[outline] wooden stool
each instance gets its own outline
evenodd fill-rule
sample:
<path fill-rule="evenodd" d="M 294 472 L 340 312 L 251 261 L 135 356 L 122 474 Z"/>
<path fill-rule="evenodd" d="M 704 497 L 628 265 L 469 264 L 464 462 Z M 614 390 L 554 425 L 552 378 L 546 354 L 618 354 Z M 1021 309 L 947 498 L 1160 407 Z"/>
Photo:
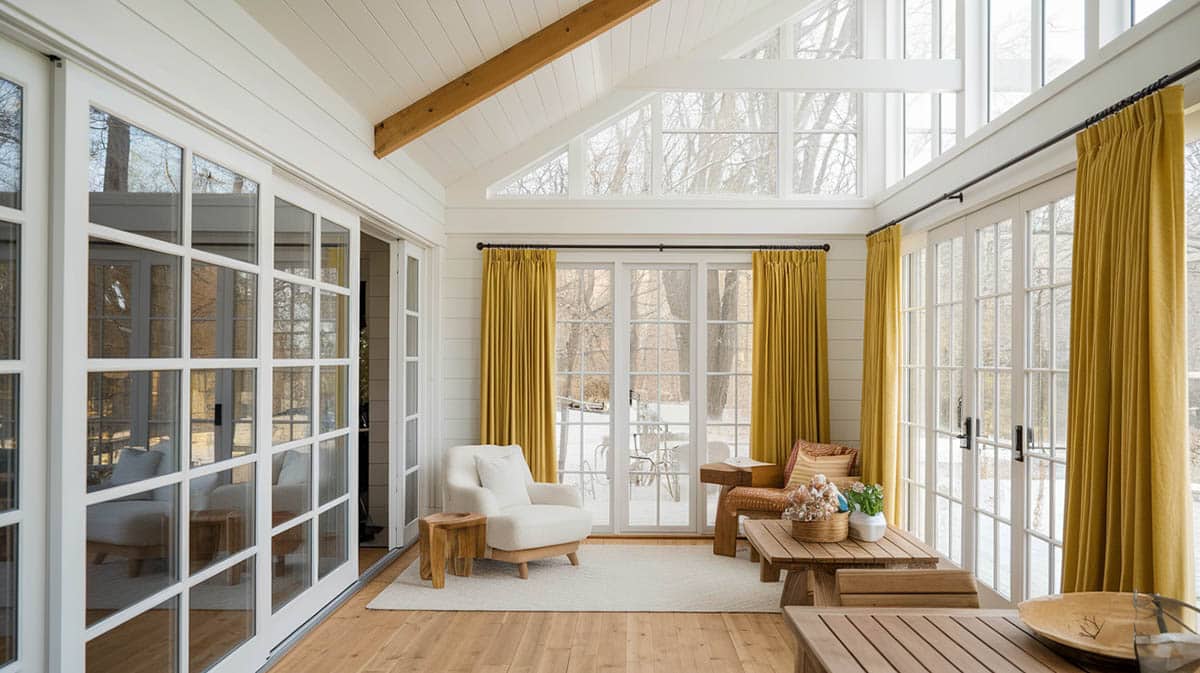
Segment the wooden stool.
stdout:
<path fill-rule="evenodd" d="M 445 584 L 445 569 L 447 560 L 453 559 L 455 576 L 470 576 L 474 558 L 484 558 L 486 550 L 486 515 L 471 513 L 438 513 L 419 519 L 420 551 L 420 575 L 422 579 L 431 579 L 434 588 L 443 588 Z"/>

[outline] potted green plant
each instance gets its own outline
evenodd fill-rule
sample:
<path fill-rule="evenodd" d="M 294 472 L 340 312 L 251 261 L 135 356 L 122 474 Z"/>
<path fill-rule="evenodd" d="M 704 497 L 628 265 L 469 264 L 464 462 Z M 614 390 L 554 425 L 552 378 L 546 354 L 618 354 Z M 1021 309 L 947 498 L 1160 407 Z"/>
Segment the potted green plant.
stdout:
<path fill-rule="evenodd" d="M 861 482 L 856 482 L 844 493 L 852 509 L 849 519 L 849 533 L 853 538 L 868 542 L 873 542 L 882 538 L 887 531 L 887 523 L 883 513 L 883 490 L 880 484 L 868 485 Z"/>

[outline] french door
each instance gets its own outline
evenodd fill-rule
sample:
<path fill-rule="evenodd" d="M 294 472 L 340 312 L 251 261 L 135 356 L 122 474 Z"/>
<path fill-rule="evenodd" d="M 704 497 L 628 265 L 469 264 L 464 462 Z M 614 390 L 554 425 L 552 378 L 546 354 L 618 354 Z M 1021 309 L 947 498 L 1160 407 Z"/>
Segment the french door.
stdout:
<path fill-rule="evenodd" d="M 925 303 L 912 299 L 912 306 L 929 306 L 923 369 L 930 384 L 924 391 L 919 385 L 905 385 L 905 409 L 919 409 L 913 398 L 925 396 L 924 418 L 906 417 L 907 425 L 932 427 L 930 433 L 910 433 L 905 455 L 933 457 L 924 463 L 910 457 L 906 465 L 907 508 L 906 526 L 927 538 L 945 557 L 975 572 L 981 584 L 1002 600 L 1011 601 L 1058 591 L 1062 539 L 1062 514 L 1065 492 L 1067 368 L 1069 352 L 1071 247 L 1073 227 L 1073 174 L 1067 174 L 931 231 L 924 246 L 908 254 L 906 269 L 925 271 Z M 918 382 L 919 358 L 906 354 L 906 380 Z M 914 506 L 913 494 L 924 495 L 925 501 Z M 925 470 L 923 476 L 912 472 L 916 465 Z M 909 296 L 920 294 L 910 286 Z"/>
<path fill-rule="evenodd" d="M 560 256 L 558 279 L 556 421 L 560 481 L 579 486 L 598 532 L 632 533 L 701 532 L 715 509 L 715 492 L 698 488 L 698 464 L 749 454 L 751 276 L 747 259 L 732 255 L 725 259 L 695 262 L 693 257 L 660 255 L 654 257 L 591 261 L 585 256 Z"/>

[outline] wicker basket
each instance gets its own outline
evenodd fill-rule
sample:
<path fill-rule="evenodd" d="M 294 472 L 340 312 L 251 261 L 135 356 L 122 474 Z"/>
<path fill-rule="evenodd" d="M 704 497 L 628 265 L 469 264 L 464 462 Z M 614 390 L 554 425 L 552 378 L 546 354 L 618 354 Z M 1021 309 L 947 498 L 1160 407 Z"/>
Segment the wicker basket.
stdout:
<path fill-rule="evenodd" d="M 846 539 L 848 535 L 849 512 L 839 512 L 833 514 L 829 519 L 822 521 L 813 521 L 809 522 L 792 520 L 791 525 L 791 536 L 799 542 L 839 542 Z"/>

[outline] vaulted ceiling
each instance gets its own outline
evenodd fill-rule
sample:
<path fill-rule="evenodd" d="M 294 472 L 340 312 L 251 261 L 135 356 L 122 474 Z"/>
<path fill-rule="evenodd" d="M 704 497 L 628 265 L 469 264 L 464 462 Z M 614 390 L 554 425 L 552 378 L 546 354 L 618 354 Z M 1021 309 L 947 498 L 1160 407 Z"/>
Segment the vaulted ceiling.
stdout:
<path fill-rule="evenodd" d="M 585 0 L 238 0 L 248 12 L 372 122 L 378 122 L 581 6 Z M 655 5 L 519 81 L 405 147 L 405 151 L 446 186 L 604 96 L 629 75 L 651 64 L 681 55 L 763 5 L 766 0 L 660 0 Z"/>

